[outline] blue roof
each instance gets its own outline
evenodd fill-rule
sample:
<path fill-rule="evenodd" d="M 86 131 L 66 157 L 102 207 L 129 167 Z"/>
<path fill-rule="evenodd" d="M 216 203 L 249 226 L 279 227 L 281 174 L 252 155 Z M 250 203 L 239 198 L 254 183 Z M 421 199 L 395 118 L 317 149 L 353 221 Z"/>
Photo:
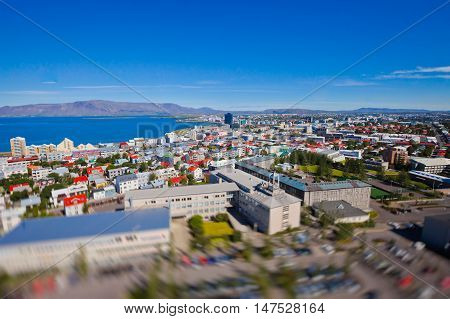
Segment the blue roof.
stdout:
<path fill-rule="evenodd" d="M 281 174 L 279 174 L 280 178 L 280 183 L 284 184 L 301 191 L 313 191 L 332 190 L 353 188 L 357 188 L 370 187 L 370 185 L 364 182 L 357 180 L 350 180 L 331 182 L 323 182 L 307 184 L 297 179 Z M 263 176 L 267 179 L 272 179 L 273 173 L 263 168 L 249 164 L 243 161 L 236 163 L 240 166 L 257 173 Z"/>
<path fill-rule="evenodd" d="M 136 211 L 126 211 L 108 212 L 68 217 L 53 217 L 24 220 L 10 232 L 0 239 L 0 246 L 57 240 L 64 240 L 72 238 L 91 237 L 98 235 L 109 235 L 123 233 L 145 231 L 169 228 L 170 224 L 170 213 L 168 208 L 154 208 L 152 209 L 144 209 Z"/>

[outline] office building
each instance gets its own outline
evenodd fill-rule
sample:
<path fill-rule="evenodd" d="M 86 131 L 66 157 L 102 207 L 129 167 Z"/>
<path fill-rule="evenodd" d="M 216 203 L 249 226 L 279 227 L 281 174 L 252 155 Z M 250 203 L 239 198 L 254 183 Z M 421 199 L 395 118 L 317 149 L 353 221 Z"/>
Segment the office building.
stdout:
<path fill-rule="evenodd" d="M 350 180 L 331 182 L 309 183 L 302 182 L 298 179 L 289 177 L 285 175 L 280 175 L 280 187 L 288 193 L 301 199 L 304 206 L 310 206 L 317 202 L 326 200 L 330 201 L 343 200 L 356 207 L 366 211 L 370 209 L 370 201 L 371 185 L 358 180 Z M 249 164 L 252 161 L 240 161 L 235 164 L 236 168 L 269 182 L 272 179 L 273 173 L 263 168 Z"/>
<path fill-rule="evenodd" d="M 450 176 L 450 159 L 446 158 L 430 158 L 416 157 L 412 157 L 410 161 L 410 165 L 412 170 L 421 171 L 428 173 L 445 175 Z"/>
<path fill-rule="evenodd" d="M 224 118 L 224 123 L 229 125 L 232 126 L 233 124 L 233 114 L 231 113 L 225 113 Z"/>
<path fill-rule="evenodd" d="M 54 217 L 24 220 L 5 236 L 0 238 L 0 268 L 11 274 L 35 272 L 50 268 L 57 264 L 59 269 L 72 269 L 81 256 L 80 247 L 90 270 L 151 259 L 158 251 L 164 251 L 168 248 L 170 236 L 170 214 L 168 209 L 148 209 L 130 213 L 124 212 L 108 212 L 70 217 Z"/>
<path fill-rule="evenodd" d="M 429 173 L 422 171 L 409 171 L 409 175 L 412 180 L 424 183 L 433 189 L 443 189 L 450 188 L 450 177 L 445 177 L 440 175 Z"/>
<path fill-rule="evenodd" d="M 170 207 L 172 217 L 190 217 L 194 215 L 200 215 L 206 218 L 217 214 L 226 212 L 227 208 L 231 207 L 231 201 L 233 197 L 239 189 L 235 183 L 223 183 L 221 184 L 197 185 L 163 188 L 138 190 L 127 192 L 124 199 L 125 209 L 136 209 L 152 207 Z"/>
<path fill-rule="evenodd" d="M 294 228 L 300 226 L 301 201 L 297 198 L 288 194 L 280 188 L 279 181 L 274 177 L 275 180 L 268 182 L 237 169 L 225 169 L 212 172 L 210 178 L 211 182 L 221 183 L 224 181 L 237 184 L 240 190 L 233 199 L 232 204 L 248 221 L 253 228 L 270 235 L 283 231 L 289 228 Z"/>

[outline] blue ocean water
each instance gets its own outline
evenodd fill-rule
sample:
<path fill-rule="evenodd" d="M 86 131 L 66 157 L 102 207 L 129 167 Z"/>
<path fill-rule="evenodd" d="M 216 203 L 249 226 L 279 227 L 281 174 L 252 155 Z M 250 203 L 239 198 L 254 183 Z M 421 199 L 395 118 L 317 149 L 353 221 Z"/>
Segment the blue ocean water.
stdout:
<path fill-rule="evenodd" d="M 183 122 L 178 122 L 173 118 L 166 118 L 143 116 L 128 116 L 126 117 L 36 117 L 14 118 L 0 118 L 0 151 L 4 152 L 10 150 L 10 138 L 18 136 L 25 137 L 27 145 L 50 144 L 48 143 L 58 144 L 66 137 L 74 141 L 75 145 L 89 143 L 96 144 L 102 142 L 119 142 L 128 140 L 137 137 L 146 137 L 151 138 L 163 136 L 165 133 L 180 129 L 203 124 L 205 123 Z"/>

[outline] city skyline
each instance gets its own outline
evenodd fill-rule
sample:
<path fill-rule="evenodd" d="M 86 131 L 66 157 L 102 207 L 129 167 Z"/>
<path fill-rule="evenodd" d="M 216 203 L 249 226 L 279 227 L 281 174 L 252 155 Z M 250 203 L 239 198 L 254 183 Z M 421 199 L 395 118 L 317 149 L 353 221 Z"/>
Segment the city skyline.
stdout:
<path fill-rule="evenodd" d="M 390 38 L 405 30 L 441 5 L 443 1 L 386 2 L 307 3 L 287 2 L 275 8 L 269 3 L 252 4 L 229 3 L 225 4 L 211 3 L 184 4 L 178 1 L 134 4 L 135 5 L 78 2 L 76 6 L 64 4 L 26 4 L 21 1 L 9 1 L 9 7 L 0 2 L 0 33 L 8 47 L 0 53 L 0 106 L 42 103 L 56 103 L 95 99 L 135 102 L 170 102 L 191 107 L 210 107 L 227 110 L 262 110 L 266 108 L 295 108 L 338 110 L 371 107 L 411 108 L 437 110 L 449 110 L 450 40 L 446 31 L 450 12 L 448 6 L 443 7 L 332 81 L 328 81 Z M 38 24 L 105 69 L 101 69 L 34 25 L 27 18 Z M 141 96 L 126 86 L 131 85 Z"/>

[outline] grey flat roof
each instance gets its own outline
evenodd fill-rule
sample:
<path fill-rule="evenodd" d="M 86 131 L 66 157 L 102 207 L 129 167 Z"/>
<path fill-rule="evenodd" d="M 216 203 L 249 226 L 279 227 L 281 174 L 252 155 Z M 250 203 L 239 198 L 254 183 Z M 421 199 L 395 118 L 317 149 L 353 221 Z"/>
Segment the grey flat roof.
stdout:
<path fill-rule="evenodd" d="M 125 193 L 125 200 L 134 200 L 155 198 L 184 196 L 195 195 L 208 194 L 212 193 L 225 192 L 237 191 L 239 190 L 238 186 L 234 183 L 221 183 L 219 184 L 212 184 L 196 185 L 173 187 L 160 188 L 154 189 L 136 190 L 130 191 Z"/>
<path fill-rule="evenodd" d="M 302 182 L 296 179 L 280 174 L 280 183 L 284 184 L 296 189 L 303 191 L 320 191 L 341 189 L 352 188 L 356 188 L 371 187 L 370 185 L 364 182 L 357 180 L 350 180 L 331 182 L 324 182 L 308 184 Z M 263 176 L 269 180 L 273 174 L 273 173 L 265 169 L 241 161 L 236 164 L 247 169 L 255 172 Z"/>
<path fill-rule="evenodd" d="M 264 190 L 261 191 L 256 187 L 262 183 L 268 183 L 263 180 L 245 172 L 237 169 L 223 169 L 210 173 L 220 177 L 225 178 L 242 186 L 247 193 L 247 196 L 249 196 L 253 199 L 266 206 L 272 208 L 283 206 L 295 203 L 301 201 L 301 200 L 293 196 L 282 191 L 281 193 L 268 195 Z"/>
<path fill-rule="evenodd" d="M 446 158 L 433 158 L 415 157 L 411 157 L 410 160 L 415 162 L 420 163 L 426 166 L 439 166 L 450 165 L 450 159 Z"/>
<path fill-rule="evenodd" d="M 368 214 L 362 210 L 353 206 L 347 202 L 342 200 L 336 201 L 323 201 L 319 203 L 314 203 L 313 206 L 314 209 L 318 209 L 329 215 L 334 218 L 356 217 L 363 216 L 367 216 Z"/>
<path fill-rule="evenodd" d="M 446 213 L 448 214 L 440 214 L 436 215 L 428 216 L 425 217 L 425 223 L 427 219 L 432 220 L 438 221 L 438 222 L 443 224 L 450 228 L 450 214 Z"/>
<path fill-rule="evenodd" d="M 65 240 L 73 238 L 92 237 L 100 235 L 109 235 L 123 233 L 156 230 L 169 228 L 170 224 L 170 213 L 168 208 L 154 208 L 135 211 L 125 211 L 109 212 L 75 216 L 71 217 L 51 217 L 45 218 L 24 220 L 10 232 L 0 239 L 0 247 L 11 245 L 59 240 Z"/>
<path fill-rule="evenodd" d="M 137 180 L 137 176 L 134 174 L 127 174 L 129 175 L 125 175 L 117 176 L 116 179 L 116 183 L 120 183 L 122 182 L 134 180 Z"/>

